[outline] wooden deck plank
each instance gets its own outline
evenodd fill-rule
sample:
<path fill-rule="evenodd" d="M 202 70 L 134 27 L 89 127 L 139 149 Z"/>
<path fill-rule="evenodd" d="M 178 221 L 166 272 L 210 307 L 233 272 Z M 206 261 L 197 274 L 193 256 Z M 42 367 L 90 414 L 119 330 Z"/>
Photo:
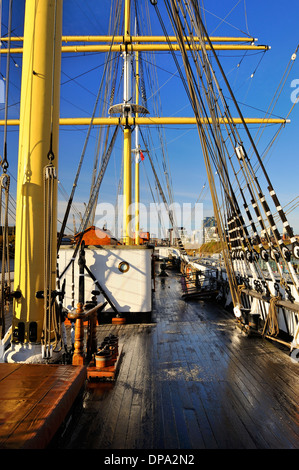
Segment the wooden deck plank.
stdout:
<path fill-rule="evenodd" d="M 215 366 L 222 368 L 222 363 L 216 356 L 215 363 L 212 368 L 213 374 L 204 372 L 204 365 L 209 363 L 211 367 L 211 357 L 206 356 L 206 347 L 205 343 L 198 345 L 191 343 L 194 352 L 198 351 L 197 358 L 192 357 L 192 367 L 194 380 L 198 382 L 197 389 L 204 403 L 204 406 L 212 428 L 215 429 L 214 433 L 219 446 L 223 446 L 223 439 L 227 437 L 224 431 L 226 415 L 228 412 L 230 416 L 230 421 L 234 424 L 233 428 L 237 429 L 237 424 L 230 407 L 227 410 L 223 404 L 221 398 L 225 392 L 225 382 L 220 380 Z M 236 445 L 238 440 L 237 438 L 238 434 L 234 435 L 234 445 Z M 187 353 L 189 356 L 190 352 L 190 347 L 189 345 Z"/>
<path fill-rule="evenodd" d="M 137 352 L 140 346 L 139 341 L 139 332 L 137 329 L 136 338 L 131 345 L 127 344 L 129 351 L 127 349 L 126 355 L 130 352 L 131 356 L 130 364 L 128 364 L 128 375 L 126 381 L 122 381 L 122 394 L 118 395 L 119 400 L 118 422 L 115 427 L 113 438 L 113 444 L 112 448 L 125 448 L 128 437 L 129 424 L 132 419 L 135 425 L 136 435 L 138 435 L 139 422 L 135 418 L 136 411 L 139 411 L 139 407 L 134 406 L 134 397 L 138 392 L 138 383 L 136 386 L 136 374 L 138 367 L 140 356 Z M 115 400 L 112 405 L 115 406 Z M 126 419 L 121 418 L 124 415 Z"/>
<path fill-rule="evenodd" d="M 143 360 L 139 360 L 139 373 L 135 376 L 139 379 L 138 386 L 138 403 L 140 406 L 140 411 L 139 418 L 140 420 L 138 434 L 136 437 L 136 426 L 131 428 L 133 436 L 135 433 L 135 438 L 134 440 L 135 444 L 134 448 L 152 448 L 154 444 L 153 422 L 151 418 L 153 416 L 154 404 L 154 391 L 152 378 L 153 376 L 152 351 L 152 335 L 154 326 L 149 325 L 148 327 L 145 327 L 143 338 L 144 338 L 141 350 L 140 359 L 142 356 Z M 127 448 L 130 448 L 128 439 Z"/>
<path fill-rule="evenodd" d="M 282 409 L 280 401 L 273 407 L 276 399 L 275 395 L 281 387 L 277 387 L 278 379 L 277 374 L 270 373 L 270 378 L 268 374 L 272 367 L 272 359 L 277 357 L 276 350 L 272 350 L 272 353 L 261 351 L 257 354 L 250 354 L 245 354 L 246 346 L 239 355 L 235 358 L 235 362 L 238 372 L 236 379 L 229 382 L 231 386 L 236 383 L 242 393 L 241 396 L 236 389 L 236 393 L 241 400 L 242 396 L 246 396 L 246 402 L 244 404 L 244 409 L 251 410 L 251 414 L 255 414 L 255 422 L 256 426 L 260 421 L 260 427 L 261 433 L 265 433 L 265 428 L 264 424 L 269 415 L 271 425 L 268 430 L 268 440 L 269 446 L 275 446 L 276 434 L 278 434 L 278 440 L 283 440 L 286 447 L 293 444 L 286 439 L 284 435 L 291 436 L 289 429 L 285 429 L 287 421 Z M 252 374 L 255 370 L 259 372 L 255 381 Z M 259 340 L 259 344 L 256 345 L 258 350 L 262 343 Z M 227 359 L 231 364 L 231 358 L 227 355 Z"/>
<path fill-rule="evenodd" d="M 267 395 L 259 394 L 260 392 L 256 386 L 256 382 L 252 382 L 251 371 L 247 364 L 247 369 L 238 367 L 240 362 L 236 361 L 236 368 L 230 379 L 225 381 L 225 384 L 230 386 L 232 394 L 236 399 L 236 401 L 242 402 L 243 398 L 243 408 L 239 408 L 238 414 L 244 423 L 243 428 L 248 430 L 249 428 L 248 418 L 254 414 L 255 432 L 250 435 L 254 436 L 259 432 L 259 423 L 261 423 L 260 432 L 264 432 L 264 423 L 266 411 L 271 406 L 271 402 L 267 400 Z M 275 441 L 275 435 L 271 435 L 268 428 L 267 434 L 269 442 L 274 446 L 279 443 Z M 226 363 L 222 360 L 222 367 L 224 371 L 231 363 L 231 359 Z M 214 342 L 212 342 L 210 347 L 214 350 L 214 354 L 218 355 L 218 352 Z M 223 349 L 221 354 L 223 359 L 227 359 L 228 357 L 224 349 Z M 215 370 L 219 367 L 218 361 L 215 365 Z M 244 411 L 249 409 L 252 411 L 249 414 Z M 226 403 L 230 403 L 229 397 Z"/>
<path fill-rule="evenodd" d="M 99 407 L 95 412 L 92 425 L 88 428 L 85 440 L 93 443 L 96 448 L 98 440 L 105 442 L 105 448 L 116 448 L 120 445 L 124 446 L 127 432 L 128 422 L 128 415 L 130 411 L 131 401 L 132 397 L 129 373 L 132 369 L 134 375 L 134 344 L 135 334 L 123 347 L 123 352 L 122 367 L 125 372 L 122 376 L 117 378 L 118 387 L 111 387 L 111 394 L 109 400 L 98 402 Z M 128 325 L 130 330 L 133 331 L 132 327 Z M 125 419 L 121 416 L 125 413 Z M 89 402 L 87 399 L 87 407 Z"/>
<path fill-rule="evenodd" d="M 255 360 L 250 359 L 250 366 L 248 366 L 248 354 L 244 356 L 244 350 L 235 359 L 235 363 L 239 371 L 236 380 L 236 385 L 238 383 L 247 402 L 243 403 L 244 409 L 248 408 L 248 400 L 254 408 L 255 415 L 260 408 L 260 416 L 261 430 L 264 430 L 265 415 L 267 415 L 269 409 L 272 416 L 271 421 L 280 423 L 277 431 L 279 435 L 282 427 L 286 428 L 289 420 L 287 414 L 291 407 L 293 407 L 292 398 L 293 393 L 291 388 L 287 388 L 289 395 L 285 402 L 286 410 L 284 410 L 284 405 L 281 399 L 281 394 L 285 393 L 286 388 L 283 380 L 278 387 L 279 380 L 278 375 L 282 370 L 278 371 L 274 374 L 270 369 L 275 369 L 275 364 L 277 356 L 275 349 L 270 353 L 260 351 L 258 355 L 255 355 Z M 290 435 L 290 429 L 286 429 L 286 435 Z M 294 382 L 299 381 L 294 373 Z M 298 434 L 298 427 L 295 423 L 295 430 Z M 258 416 L 255 416 L 255 422 L 258 423 Z M 272 426 L 272 432 L 275 432 L 275 426 Z M 238 395 L 241 402 L 243 396 Z M 257 382 L 259 385 L 259 391 L 256 387 Z M 277 401 L 277 405 L 273 407 L 274 402 Z M 273 442 L 274 436 L 270 441 Z M 234 383 L 230 380 L 230 384 Z M 292 421 L 289 422 L 292 426 Z"/>

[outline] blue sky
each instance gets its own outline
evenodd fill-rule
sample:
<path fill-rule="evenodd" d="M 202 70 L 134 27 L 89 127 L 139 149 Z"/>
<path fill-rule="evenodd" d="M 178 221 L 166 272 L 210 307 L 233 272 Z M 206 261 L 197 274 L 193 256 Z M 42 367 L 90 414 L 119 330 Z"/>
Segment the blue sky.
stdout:
<path fill-rule="evenodd" d="M 224 2 L 217 0 L 204 0 L 205 13 L 209 34 L 218 35 L 239 36 L 248 33 L 258 39 L 258 44 L 268 44 L 272 49 L 264 54 L 251 52 L 243 58 L 244 52 L 222 52 L 219 56 L 245 117 L 263 117 L 279 84 L 291 57 L 299 42 L 298 25 L 299 4 L 297 0 L 289 0 L 283 7 L 280 0 L 228 0 Z M 206 173 L 201 153 L 197 130 L 188 126 L 165 126 L 164 133 L 175 202 L 195 204 L 206 180 Z M 89 117 L 92 112 L 103 69 L 104 54 L 65 54 L 62 58 L 61 93 L 61 117 Z M 299 104 L 290 115 L 291 123 L 286 125 L 264 163 L 283 207 L 298 196 L 298 137 Z M 64 0 L 63 35 L 79 34 L 107 34 L 111 0 Z M 168 53 L 158 53 L 154 68 L 157 72 L 161 104 L 161 116 L 191 116 L 190 106 L 176 71 L 176 66 Z M 75 173 L 84 144 L 87 128 L 60 128 L 59 179 L 66 192 L 70 193 Z M 100 201 L 114 203 L 120 176 L 122 152 L 121 138 L 117 143 L 111 157 L 100 193 Z M 97 130 L 94 128 L 89 142 L 75 199 L 77 211 L 84 210 L 83 201 L 87 204 L 96 143 Z M 14 55 L 11 64 L 11 82 L 9 92 L 9 118 L 18 117 L 20 96 L 21 56 Z M 295 89 L 290 87 L 299 76 L 299 63 L 297 58 L 274 110 L 275 116 L 285 117 L 292 106 L 291 94 Z M 141 171 L 141 202 L 148 205 L 153 199 L 146 179 L 151 181 L 152 188 L 155 188 L 150 167 L 146 158 Z M 16 178 L 18 130 L 10 127 L 8 145 L 9 171 Z M 13 35 L 22 35 L 24 0 L 14 0 Z M 152 143 L 151 151 L 164 187 L 160 144 L 155 129 L 151 128 Z M 278 128 L 274 126 L 268 126 L 257 145 L 261 155 Z M 138 0 L 139 5 L 147 3 L 154 34 L 161 34 L 161 29 L 149 0 Z M 202 200 L 205 215 L 212 215 L 211 199 L 207 190 Z M 289 215 L 290 223 L 299 234 L 299 213 L 298 208 Z M 2 35 L 6 33 L 8 1 L 4 1 Z M 147 87 L 148 109 L 154 116 L 154 104 L 151 98 L 151 90 Z M 1 74 L 5 77 L 6 59 L 1 57 Z M 60 216 L 66 203 L 60 190 Z M 164 14 L 163 0 L 158 0 L 158 6 Z M 254 137 L 258 126 L 250 126 L 251 132 Z M 171 34 L 169 20 L 164 16 L 166 26 Z M 16 188 L 12 180 L 12 192 Z M 72 223 L 69 219 L 68 227 L 72 228 Z M 5 115 L 2 108 L 1 116 Z M 256 70 L 252 79 L 251 74 Z"/>

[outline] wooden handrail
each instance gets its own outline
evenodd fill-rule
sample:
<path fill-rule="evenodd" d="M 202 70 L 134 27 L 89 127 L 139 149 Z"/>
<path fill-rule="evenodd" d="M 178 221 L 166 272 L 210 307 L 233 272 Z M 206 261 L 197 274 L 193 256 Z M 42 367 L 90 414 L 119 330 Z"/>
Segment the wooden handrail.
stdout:
<path fill-rule="evenodd" d="M 103 307 L 106 304 L 102 302 L 91 308 L 87 310 L 83 310 L 83 304 L 78 302 L 76 312 L 69 311 L 67 316 L 71 321 L 75 321 L 75 334 L 74 351 L 72 363 L 74 365 L 84 365 L 85 358 L 90 359 L 92 354 L 97 351 L 96 325 L 97 321 L 97 311 Z M 87 351 L 85 356 L 84 347 L 84 321 L 88 320 L 89 322 L 88 334 L 86 343 L 87 345 Z"/>
<path fill-rule="evenodd" d="M 82 308 L 83 307 L 81 303 L 81 309 L 82 309 L 78 314 L 78 305 L 80 304 L 77 304 L 77 308 L 76 312 L 70 311 L 69 311 L 67 315 L 70 320 L 76 320 L 78 316 L 83 314 L 85 319 L 92 315 L 93 313 L 98 311 L 99 309 L 103 307 L 104 303 L 102 302 L 98 304 L 90 309 L 84 310 Z"/>

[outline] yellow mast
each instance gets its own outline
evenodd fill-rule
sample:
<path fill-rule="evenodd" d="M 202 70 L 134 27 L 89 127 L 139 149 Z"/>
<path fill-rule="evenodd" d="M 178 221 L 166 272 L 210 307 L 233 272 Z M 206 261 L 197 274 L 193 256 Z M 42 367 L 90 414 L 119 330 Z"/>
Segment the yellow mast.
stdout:
<path fill-rule="evenodd" d="M 140 238 L 139 229 L 140 231 L 139 222 L 139 204 L 140 200 L 139 177 L 139 163 L 140 165 L 139 156 L 139 145 L 138 124 L 135 129 L 136 134 L 135 157 L 135 244 L 138 245 L 140 244 Z M 138 52 L 136 52 L 136 104 L 138 107 L 139 101 L 139 61 Z M 138 114 L 136 111 L 136 116 L 138 119 Z"/>
<path fill-rule="evenodd" d="M 20 298 L 14 300 L 14 313 L 12 327 L 13 344 L 31 343 L 40 347 L 44 322 L 43 302 L 35 293 L 44 291 L 44 259 L 45 255 L 44 226 L 45 205 L 44 194 L 44 168 L 50 163 L 48 156 L 52 134 L 53 165 L 57 168 L 58 160 L 58 142 L 59 120 L 62 19 L 62 0 L 51 0 L 45 1 L 27 0 L 25 11 L 23 63 L 21 94 L 18 173 L 16 226 L 14 289 L 21 294 Z M 55 290 L 56 267 L 57 221 L 57 180 L 54 184 L 52 241 L 52 255 L 50 269 L 52 277 L 52 285 Z"/>
<path fill-rule="evenodd" d="M 131 54 L 127 50 L 127 46 L 125 47 L 123 55 L 124 59 L 124 116 L 125 120 L 124 131 L 124 158 L 123 191 L 123 243 L 126 245 L 132 245 L 133 241 L 130 232 L 130 223 L 131 217 L 130 212 L 130 208 L 132 200 L 131 189 L 131 135 L 132 133 L 131 126 L 128 122 L 128 120 L 131 116 L 129 101 L 131 100 L 131 83 L 130 76 L 131 72 L 130 68 Z M 125 33 L 124 38 L 125 46 L 129 45 L 130 41 L 130 0 L 125 0 Z M 126 104 L 129 107 L 126 109 Z"/>
<path fill-rule="evenodd" d="M 125 125 L 124 132 L 124 161 L 123 184 L 123 243 L 126 245 L 132 245 L 132 238 L 130 235 L 130 223 L 131 217 L 130 213 L 131 199 L 131 128 L 129 125 Z"/>

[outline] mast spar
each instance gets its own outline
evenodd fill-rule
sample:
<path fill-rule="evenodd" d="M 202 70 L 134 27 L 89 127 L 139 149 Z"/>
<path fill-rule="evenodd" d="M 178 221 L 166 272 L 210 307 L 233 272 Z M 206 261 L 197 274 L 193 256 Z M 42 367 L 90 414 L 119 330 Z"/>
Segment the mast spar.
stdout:
<path fill-rule="evenodd" d="M 123 187 L 123 243 L 127 245 L 132 245 L 132 238 L 130 235 L 130 208 L 132 200 L 131 175 L 131 154 L 132 148 L 131 144 L 132 130 L 131 126 L 128 122 L 128 118 L 132 118 L 131 102 L 132 104 L 131 73 L 131 66 L 132 56 L 126 47 L 123 53 L 124 66 L 123 101 L 123 117 L 126 120 L 124 128 L 124 140 Z M 125 0 L 125 22 L 124 41 L 127 46 L 131 42 L 130 35 L 130 0 Z"/>

